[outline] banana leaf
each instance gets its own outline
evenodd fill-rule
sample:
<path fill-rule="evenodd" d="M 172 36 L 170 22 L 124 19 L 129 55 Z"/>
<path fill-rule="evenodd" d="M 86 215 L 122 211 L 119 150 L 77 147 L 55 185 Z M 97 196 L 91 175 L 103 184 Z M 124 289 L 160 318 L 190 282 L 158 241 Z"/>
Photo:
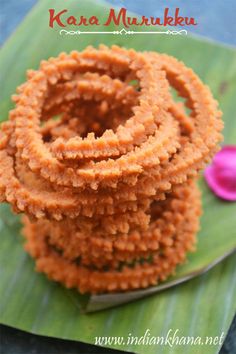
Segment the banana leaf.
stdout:
<path fill-rule="evenodd" d="M 203 275 L 195 277 L 207 270 L 233 252 L 236 246 L 236 204 L 225 202 L 216 198 L 201 179 L 199 184 L 202 192 L 204 214 L 201 219 L 201 230 L 198 236 L 197 252 L 189 255 L 188 262 L 177 269 L 176 275 L 162 285 L 147 290 L 126 295 L 115 296 L 107 295 L 91 297 L 83 296 L 73 290 L 68 290 L 56 283 L 50 281 L 43 275 L 34 272 L 34 263 L 23 250 L 22 243 L 20 219 L 11 213 L 9 206 L 2 204 L 0 210 L 0 322 L 36 334 L 80 341 L 95 344 L 95 337 L 102 336 L 110 337 L 119 336 L 125 339 L 123 345 L 115 341 L 96 343 L 105 346 L 138 353 L 184 353 L 215 353 L 219 351 L 220 343 L 214 345 L 184 346 L 176 344 L 171 347 L 167 344 L 163 345 L 128 344 L 126 340 L 129 334 L 141 337 L 149 329 L 151 336 L 165 336 L 170 329 L 179 331 L 178 336 L 200 336 L 203 340 L 207 336 L 215 336 L 226 335 L 236 307 L 236 291 L 235 254 L 229 257 Z M 140 50 L 154 50 L 171 54 L 182 60 L 196 72 L 210 87 L 215 97 L 219 100 L 225 124 L 224 135 L 225 139 L 224 144 L 232 144 L 236 142 L 235 100 L 236 84 L 236 50 L 201 39 L 190 36 L 152 35 L 139 34 L 127 35 L 100 34 L 60 35 L 57 27 L 52 29 L 48 27 L 48 9 L 52 7 L 59 11 L 67 7 L 69 13 L 88 16 L 95 15 L 103 22 L 111 5 L 90 0 L 82 1 L 73 0 L 52 2 L 48 0 L 41 0 L 34 8 L 1 50 L 0 54 L 1 76 L 0 104 L 1 120 L 7 119 L 9 110 L 12 106 L 10 95 L 15 92 L 16 87 L 25 80 L 25 71 L 29 68 L 37 68 L 41 59 L 58 55 L 61 51 L 80 50 L 90 44 L 96 46 L 103 42 L 108 45 L 115 44 Z M 94 313 L 84 313 L 84 309 L 92 311 L 131 300 L 139 300 Z M 118 30 L 113 25 L 108 28 L 101 25 L 95 31 L 108 31 Z M 167 288 L 191 278 L 191 280 L 175 287 Z M 88 26 L 85 30 L 95 30 Z"/>

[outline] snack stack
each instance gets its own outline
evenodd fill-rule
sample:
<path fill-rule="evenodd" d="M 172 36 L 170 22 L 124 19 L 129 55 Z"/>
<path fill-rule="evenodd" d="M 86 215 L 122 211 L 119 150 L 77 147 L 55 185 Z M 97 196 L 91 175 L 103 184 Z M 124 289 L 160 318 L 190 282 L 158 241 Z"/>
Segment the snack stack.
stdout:
<path fill-rule="evenodd" d="M 149 52 L 142 53 L 117 47 L 100 46 L 98 50 L 90 46 L 81 52 L 74 51 L 69 54 L 62 53 L 57 57 L 41 62 L 39 70 L 27 72 L 28 80 L 17 89 L 17 95 L 12 96 L 17 107 L 10 112 L 9 121 L 1 125 L 0 140 L 0 200 L 9 202 L 15 212 L 23 212 L 23 233 L 26 239 L 25 248 L 35 258 L 37 270 L 46 273 L 49 278 L 61 282 L 67 287 L 76 287 L 80 292 L 99 293 L 123 291 L 147 287 L 158 283 L 174 272 L 176 266 L 185 260 L 187 252 L 194 249 L 199 222 L 200 208 L 200 198 L 196 183 L 199 172 L 217 151 L 217 146 L 222 137 L 220 133 L 223 126 L 220 112 L 209 90 L 192 71 L 182 63 L 167 55 Z M 176 99 L 174 89 L 183 100 Z"/>

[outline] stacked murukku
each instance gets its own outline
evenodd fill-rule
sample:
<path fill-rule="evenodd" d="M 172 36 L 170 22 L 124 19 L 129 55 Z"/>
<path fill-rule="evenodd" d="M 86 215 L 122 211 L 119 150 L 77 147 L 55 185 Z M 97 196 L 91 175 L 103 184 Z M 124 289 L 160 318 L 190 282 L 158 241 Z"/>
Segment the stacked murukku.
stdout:
<path fill-rule="evenodd" d="M 99 293 L 144 288 L 158 283 L 174 272 L 177 265 L 185 261 L 187 252 L 194 249 L 199 222 L 200 208 L 200 198 L 196 183 L 199 172 L 213 156 L 221 139 L 222 122 L 221 113 L 209 90 L 200 80 L 193 71 L 177 60 L 167 55 L 149 52 L 142 53 L 117 47 L 100 46 L 98 50 L 90 46 L 81 52 L 74 51 L 69 54 L 62 53 L 57 57 L 41 62 L 39 70 L 27 72 L 28 80 L 17 89 L 17 94 L 12 97 L 17 107 L 10 112 L 8 121 L 2 124 L 0 136 L 0 200 L 9 202 L 15 212 L 23 212 L 23 233 L 26 239 L 25 248 L 35 258 L 37 270 L 46 273 L 49 278 L 61 282 L 67 287 L 77 288 L 80 292 Z"/>

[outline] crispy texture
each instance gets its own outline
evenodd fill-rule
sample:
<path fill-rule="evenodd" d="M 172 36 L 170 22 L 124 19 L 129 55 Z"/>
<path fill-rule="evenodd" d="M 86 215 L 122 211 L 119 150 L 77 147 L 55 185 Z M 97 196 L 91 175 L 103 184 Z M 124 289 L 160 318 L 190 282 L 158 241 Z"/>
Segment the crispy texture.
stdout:
<path fill-rule="evenodd" d="M 167 55 L 149 52 L 142 53 L 114 46 L 110 48 L 101 45 L 98 49 L 90 47 L 81 52 L 62 53 L 57 57 L 41 62 L 39 70 L 27 72 L 27 81 L 17 89 L 17 94 L 11 97 L 17 106 L 9 113 L 9 120 L 1 125 L 0 138 L 0 201 L 6 201 L 12 205 L 14 212 L 25 212 L 24 231 L 27 241 L 26 248 L 36 260 L 38 269 L 69 287 L 76 287 L 82 292 L 99 292 L 132 289 L 155 284 L 173 272 L 176 266 L 184 260 L 186 252 L 194 246 L 200 209 L 198 192 L 195 185 L 199 172 L 217 151 L 223 125 L 218 107 L 210 92 L 193 71 L 177 60 Z M 172 95 L 172 89 L 176 90 L 181 102 Z"/>
<path fill-rule="evenodd" d="M 66 226 L 56 228 L 43 220 L 33 223 L 24 218 L 24 233 L 26 240 L 25 248 L 36 261 L 36 269 L 47 274 L 49 278 L 60 282 L 69 288 L 75 287 L 82 293 L 95 293 L 130 290 L 138 288 L 143 288 L 156 284 L 174 272 L 177 265 L 185 261 L 186 257 L 186 252 L 195 250 L 196 234 L 199 227 L 200 202 L 199 191 L 193 182 L 185 186 L 178 186 L 165 203 L 159 204 L 153 212 L 153 218 L 147 231 L 143 233 L 132 231 L 125 235 L 117 235 L 115 240 L 108 235 L 104 238 L 100 236 L 96 238 L 86 234 L 78 236 L 72 233 L 68 242 Z"/>

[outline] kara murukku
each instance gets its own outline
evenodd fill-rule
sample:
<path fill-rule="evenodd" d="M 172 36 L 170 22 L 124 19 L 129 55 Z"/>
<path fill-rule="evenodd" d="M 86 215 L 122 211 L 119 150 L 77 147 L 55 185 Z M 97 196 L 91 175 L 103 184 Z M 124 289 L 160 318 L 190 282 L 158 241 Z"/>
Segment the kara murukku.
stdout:
<path fill-rule="evenodd" d="M 43 178 L 48 179 L 52 182 L 56 182 L 60 185 L 71 185 L 77 187 L 81 187 L 88 184 L 91 179 L 90 186 L 95 187 L 94 177 L 98 178 L 109 179 L 109 173 L 117 174 L 120 167 L 115 168 L 111 172 L 113 159 L 107 161 L 108 168 L 106 172 L 101 164 L 106 164 L 104 161 L 98 162 L 98 168 L 97 173 L 94 169 L 92 161 L 88 162 L 86 168 L 75 169 L 68 168 L 64 166 L 47 151 L 46 156 L 45 146 L 42 142 L 37 130 L 40 120 L 40 113 L 45 100 L 50 91 L 49 84 L 51 77 L 46 64 L 44 64 L 39 71 L 32 75 L 28 82 L 21 86 L 18 97 L 14 97 L 17 104 L 16 109 L 11 112 L 11 116 L 15 122 L 16 128 L 16 144 L 32 170 L 41 174 Z M 80 147 L 80 154 L 84 150 L 87 152 L 92 149 L 92 151 L 109 148 L 114 149 L 117 144 L 123 150 L 126 145 L 129 150 L 129 144 L 135 142 L 135 147 L 145 139 L 148 134 L 155 132 L 156 128 L 155 120 L 158 107 L 153 101 L 158 103 L 159 107 L 166 106 L 168 90 L 168 86 L 164 79 L 164 73 L 159 70 L 153 71 L 148 61 L 144 56 L 137 54 L 133 51 L 126 51 L 127 70 L 131 66 L 138 66 L 140 73 L 140 85 L 142 82 L 143 87 L 138 96 L 139 105 L 133 108 L 135 116 L 128 118 L 124 125 L 120 125 L 115 133 L 111 130 L 104 131 L 105 138 L 101 137 L 95 139 L 90 135 L 81 143 L 85 145 Z M 73 54 L 55 60 L 54 67 L 58 69 L 59 73 L 56 82 L 63 77 L 63 70 L 70 71 L 72 62 L 79 67 L 76 69 L 81 71 L 79 58 L 75 59 Z M 117 52 L 113 53 L 110 49 L 92 50 L 95 64 L 99 60 L 102 65 L 105 55 L 105 59 L 110 61 L 113 55 L 119 56 Z M 133 164 L 131 171 L 140 171 L 140 167 L 136 164 Z M 83 58 L 88 51 L 91 58 L 91 50 L 87 50 L 82 54 Z M 161 83 L 166 84 L 166 90 L 162 87 Z M 152 95 L 153 91 L 157 92 L 155 96 Z M 125 58 L 123 51 L 121 59 Z M 136 64 L 135 60 L 142 62 Z M 50 61 L 49 68 L 53 65 Z M 159 116 L 161 119 L 161 110 Z M 37 104 L 37 112 L 35 109 Z"/>
<path fill-rule="evenodd" d="M 74 260 L 80 258 L 81 264 L 93 264 L 108 265 L 115 264 L 119 261 L 127 260 L 132 261 L 139 256 L 147 258 L 154 252 L 160 248 L 160 243 L 170 242 L 181 225 L 181 223 L 185 223 L 185 215 L 187 210 L 191 209 L 191 205 L 195 200 L 199 193 L 194 183 L 192 182 L 185 185 L 176 187 L 168 197 L 163 202 L 153 202 L 146 214 L 138 212 L 136 214 L 137 220 L 133 217 L 128 218 L 126 214 L 116 216 L 116 221 L 112 218 L 108 217 L 97 220 L 92 219 L 82 220 L 79 218 L 74 221 L 69 221 L 65 220 L 58 222 L 51 222 L 43 220 L 36 221 L 36 227 L 43 235 L 47 235 L 49 243 L 59 249 L 68 260 Z"/>
<path fill-rule="evenodd" d="M 17 94 L 12 97 L 16 105 L 9 115 L 9 120 L 1 125 L 0 140 L 0 201 L 6 201 L 11 204 L 14 211 L 25 213 L 24 228 L 27 250 L 36 260 L 37 269 L 67 286 L 77 288 L 82 292 L 96 293 L 134 289 L 156 284 L 174 272 L 177 265 L 185 260 L 187 252 L 194 248 L 200 211 L 200 202 L 196 182 L 199 173 L 215 153 L 222 138 L 221 134 L 222 126 L 221 113 L 207 86 L 203 84 L 194 72 L 176 59 L 166 55 L 150 52 L 137 52 L 131 49 L 101 46 L 97 49 L 90 47 L 80 52 L 62 53 L 57 57 L 41 62 L 39 70 L 27 72 L 27 81 L 17 89 Z M 173 90 L 177 91 L 178 99 L 173 95 Z"/>
<path fill-rule="evenodd" d="M 43 223 L 30 223 L 27 219 L 25 222 L 24 234 L 27 241 L 25 247 L 28 252 L 36 259 L 36 266 L 37 270 L 46 273 L 48 277 L 54 280 L 62 282 L 67 287 L 75 287 L 81 292 L 97 293 L 111 291 L 129 290 L 157 284 L 159 280 L 163 280 L 170 274 L 172 274 L 177 264 L 184 262 L 186 256 L 186 252 L 194 250 L 196 239 L 196 235 L 199 225 L 200 202 L 198 189 L 194 184 L 178 187 L 174 193 L 174 196 L 169 198 L 165 206 L 159 206 L 158 217 L 151 222 L 149 228 L 149 234 L 141 234 L 141 241 L 154 236 L 156 239 L 156 249 L 147 251 L 135 252 L 135 245 L 131 237 L 130 244 L 134 244 L 128 255 L 125 251 L 129 250 L 129 241 L 126 240 L 126 247 L 121 252 L 115 246 L 111 251 L 105 262 L 104 257 L 109 254 L 103 246 L 103 251 L 96 257 L 90 257 L 86 252 L 84 260 L 82 256 L 84 249 L 83 241 L 80 245 L 81 256 L 72 259 L 65 254 L 60 247 L 57 242 L 50 243 L 48 229 L 43 227 Z M 174 220 L 178 220 L 182 215 L 182 220 L 174 227 Z M 174 228 L 169 228 L 168 221 Z M 117 235 L 117 242 L 121 238 Z M 177 204 L 182 199 L 183 203 Z M 127 239 L 132 235 L 127 234 Z M 95 249 L 93 244 L 91 251 Z"/>

